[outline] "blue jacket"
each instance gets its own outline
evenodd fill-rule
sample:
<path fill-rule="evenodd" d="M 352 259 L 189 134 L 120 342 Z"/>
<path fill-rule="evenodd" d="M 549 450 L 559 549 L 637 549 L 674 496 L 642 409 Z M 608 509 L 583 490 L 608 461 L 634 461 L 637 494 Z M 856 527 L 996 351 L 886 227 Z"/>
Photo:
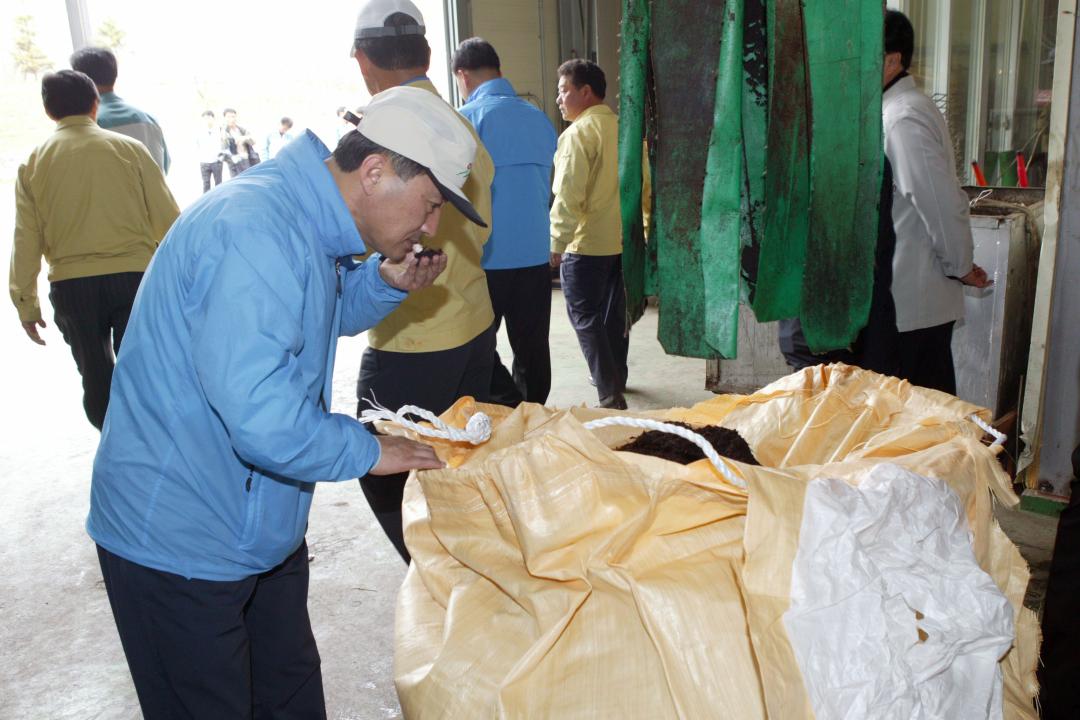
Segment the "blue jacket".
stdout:
<path fill-rule="evenodd" d="M 309 131 L 268 161 L 200 198 L 173 225 L 146 271 L 129 321 L 112 381 L 110 404 L 94 465 L 87 532 L 105 549 L 138 564 L 192 578 L 232 581 L 274 568 L 301 544 L 316 481 L 349 479 L 364 475 L 378 460 L 379 448 L 373 437 L 352 417 L 327 412 L 337 338 L 356 334 L 376 324 L 406 296 L 380 279 L 377 256 L 348 272 L 337 259 L 365 252 L 364 244 L 324 161 L 330 151 Z"/>
<path fill-rule="evenodd" d="M 459 111 L 472 122 L 495 164 L 495 176 L 492 186 L 492 231 L 484 250 L 482 265 L 485 270 L 518 268 L 546 264 L 549 259 L 549 215 L 551 174 L 558 136 L 545 114 L 527 101 L 519 99 L 508 80 L 497 78 L 479 85 Z"/>

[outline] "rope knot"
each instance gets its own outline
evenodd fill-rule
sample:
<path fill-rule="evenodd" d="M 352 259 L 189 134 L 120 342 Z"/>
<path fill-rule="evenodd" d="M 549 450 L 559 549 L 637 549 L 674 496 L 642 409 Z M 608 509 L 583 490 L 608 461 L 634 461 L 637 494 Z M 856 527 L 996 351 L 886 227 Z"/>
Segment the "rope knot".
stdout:
<path fill-rule="evenodd" d="M 483 412 L 477 412 L 470 417 L 466 425 L 465 431 L 469 438 L 469 442 L 475 445 L 486 442 L 490 438 L 492 430 L 492 423 L 490 418 Z"/>
<path fill-rule="evenodd" d="M 359 421 L 363 423 L 370 423 L 380 420 L 394 422 L 423 436 L 461 442 L 468 442 L 474 445 L 482 444 L 489 439 L 492 431 L 492 423 L 489 417 L 483 412 L 474 413 L 469 419 L 464 430 L 450 426 L 428 410 L 411 405 L 402 406 L 397 412 L 391 411 L 372 399 L 363 398 L 371 407 L 362 411 Z M 421 417 L 435 427 L 427 427 L 407 419 L 407 414 Z"/>

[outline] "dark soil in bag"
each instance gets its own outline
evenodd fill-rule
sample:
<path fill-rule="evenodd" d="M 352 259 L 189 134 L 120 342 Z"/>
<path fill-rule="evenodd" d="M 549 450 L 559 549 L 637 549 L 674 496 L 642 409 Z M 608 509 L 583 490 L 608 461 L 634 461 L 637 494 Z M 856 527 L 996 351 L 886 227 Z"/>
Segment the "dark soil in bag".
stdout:
<path fill-rule="evenodd" d="M 649 430 L 643 433 L 630 442 L 616 449 L 660 458 L 685 465 L 705 458 L 704 453 L 695 444 L 681 437 L 662 431 Z M 705 438 L 722 457 L 752 465 L 759 465 L 748 444 L 737 431 L 719 426 L 694 427 L 684 423 L 674 422 L 669 424 L 692 430 Z"/>

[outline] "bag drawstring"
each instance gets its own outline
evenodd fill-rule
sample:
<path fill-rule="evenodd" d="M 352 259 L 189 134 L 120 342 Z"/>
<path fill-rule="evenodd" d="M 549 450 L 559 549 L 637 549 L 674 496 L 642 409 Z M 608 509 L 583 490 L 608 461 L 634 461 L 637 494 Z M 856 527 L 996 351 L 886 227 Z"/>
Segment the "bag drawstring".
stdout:
<path fill-rule="evenodd" d="M 490 418 L 484 412 L 476 412 L 469 419 L 464 430 L 449 425 L 427 410 L 411 405 L 402 406 L 396 413 L 382 406 L 372 399 L 364 398 L 371 408 L 363 411 L 359 419 L 361 423 L 370 423 L 381 420 L 394 422 L 423 436 L 480 445 L 491 437 L 492 425 Z M 591 430 L 614 426 L 624 426 L 664 432 L 676 435 L 692 443 L 702 451 L 716 470 L 732 485 L 745 489 L 747 483 L 731 469 L 723 458 L 703 436 L 688 429 L 673 424 L 652 420 L 622 416 L 613 416 L 584 423 L 585 429 Z M 980 428 L 995 438 L 991 447 L 1003 445 L 1008 437 L 974 415 L 968 418 Z M 406 418 L 406 414 L 417 416 L 431 423 L 432 427 L 421 425 Z"/>
<path fill-rule="evenodd" d="M 491 419 L 484 413 L 478 412 L 470 417 L 464 430 L 450 426 L 429 411 L 412 405 L 402 406 L 396 413 L 382 406 L 372 399 L 363 398 L 372 407 L 362 411 L 359 419 L 360 423 L 370 423 L 381 420 L 394 422 L 423 436 L 461 442 L 468 442 L 474 445 L 482 444 L 490 438 L 492 427 Z M 434 428 L 421 425 L 408 419 L 407 415 L 419 416 L 432 424 Z"/>

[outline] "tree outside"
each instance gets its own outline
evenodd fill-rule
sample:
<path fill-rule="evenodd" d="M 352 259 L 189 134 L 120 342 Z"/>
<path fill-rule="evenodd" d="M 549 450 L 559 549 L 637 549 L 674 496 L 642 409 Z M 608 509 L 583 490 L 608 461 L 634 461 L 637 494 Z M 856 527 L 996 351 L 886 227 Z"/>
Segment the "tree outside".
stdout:
<path fill-rule="evenodd" d="M 123 48 L 126 34 L 116 23 L 112 18 L 108 18 L 100 26 L 97 33 L 99 45 L 109 48 L 115 52 Z"/>
<path fill-rule="evenodd" d="M 23 74 L 24 79 L 31 77 L 37 78 L 42 72 L 52 69 L 53 64 L 38 46 L 36 40 L 36 32 L 33 26 L 33 16 L 23 15 L 15 19 L 16 32 L 15 49 L 12 54 L 15 62 L 15 69 Z"/>

